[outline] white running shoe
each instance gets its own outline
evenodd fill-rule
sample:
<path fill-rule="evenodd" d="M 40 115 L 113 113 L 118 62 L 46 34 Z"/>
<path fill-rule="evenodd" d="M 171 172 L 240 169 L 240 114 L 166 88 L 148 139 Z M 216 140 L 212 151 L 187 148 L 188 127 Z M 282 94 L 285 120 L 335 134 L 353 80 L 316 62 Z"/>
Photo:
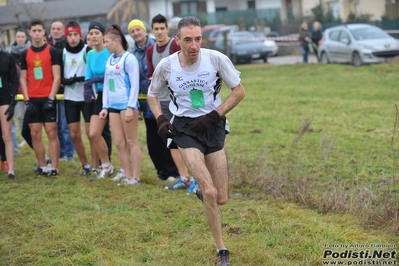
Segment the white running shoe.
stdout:
<path fill-rule="evenodd" d="M 100 173 L 97 177 L 98 179 L 102 179 L 107 177 L 113 174 L 114 173 L 114 169 L 112 165 L 109 165 L 107 168 L 103 167 Z"/>
<path fill-rule="evenodd" d="M 130 179 L 126 177 L 122 179 L 120 184 L 119 182 L 118 185 L 118 186 L 131 185 L 140 185 L 140 183 L 137 179 L 133 178 Z"/>
<path fill-rule="evenodd" d="M 110 180 L 115 181 L 120 181 L 127 176 L 125 176 L 125 171 L 123 169 L 119 169 L 117 172 L 117 174 Z"/>
<path fill-rule="evenodd" d="M 22 147 L 27 143 L 25 139 L 23 139 L 18 145 L 18 147 Z"/>

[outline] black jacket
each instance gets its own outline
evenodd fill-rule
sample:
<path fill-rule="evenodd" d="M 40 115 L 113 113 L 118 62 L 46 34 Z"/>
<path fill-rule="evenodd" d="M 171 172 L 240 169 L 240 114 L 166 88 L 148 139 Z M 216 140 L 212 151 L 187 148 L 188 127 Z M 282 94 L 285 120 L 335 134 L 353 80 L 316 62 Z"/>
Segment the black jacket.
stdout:
<path fill-rule="evenodd" d="M 62 58 L 63 50 L 66 45 L 66 40 L 67 39 L 63 38 L 62 39 L 56 42 L 55 45 L 52 45 L 52 41 L 53 40 L 49 39 L 49 44 L 53 46 L 57 51 L 59 55 L 61 65 L 62 67 Z M 58 94 L 64 94 L 64 86 L 62 85 L 60 85 L 58 92 Z M 62 79 L 63 76 L 63 73 L 61 71 L 60 75 Z M 61 67 L 60 68 L 61 70 Z"/>
<path fill-rule="evenodd" d="M 312 34 L 312 42 L 316 44 L 317 46 L 318 44 L 318 43 L 322 38 L 322 31 L 320 30 L 315 30 L 317 31 L 313 31 Z"/>
<path fill-rule="evenodd" d="M 17 71 L 16 64 L 14 57 L 9 53 L 2 50 L 0 50 L 0 74 L 1 80 L 0 97 L 7 97 L 11 94 L 11 102 L 15 101 L 15 97 L 17 93 L 17 89 L 19 85 L 19 80 Z"/>
<path fill-rule="evenodd" d="M 299 39 L 301 46 L 307 49 L 308 47 L 309 42 L 311 38 L 311 35 L 309 31 L 307 30 L 305 30 L 301 29 L 299 33 Z"/>

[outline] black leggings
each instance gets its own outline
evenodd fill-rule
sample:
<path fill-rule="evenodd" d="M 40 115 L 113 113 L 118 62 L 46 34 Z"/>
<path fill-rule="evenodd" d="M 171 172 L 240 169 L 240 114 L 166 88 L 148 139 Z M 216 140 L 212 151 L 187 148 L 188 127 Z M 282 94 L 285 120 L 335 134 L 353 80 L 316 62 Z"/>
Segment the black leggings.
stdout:
<path fill-rule="evenodd" d="M 32 137 L 31 137 L 29 125 L 28 120 L 28 112 L 25 112 L 23 121 L 23 125 L 21 131 L 21 135 L 32 149 L 33 149 L 32 141 Z"/>
<path fill-rule="evenodd" d="M 2 137 L 1 126 L 1 122 L 0 125 L 0 157 L 2 162 L 7 160 L 5 149 L 5 143 Z"/>

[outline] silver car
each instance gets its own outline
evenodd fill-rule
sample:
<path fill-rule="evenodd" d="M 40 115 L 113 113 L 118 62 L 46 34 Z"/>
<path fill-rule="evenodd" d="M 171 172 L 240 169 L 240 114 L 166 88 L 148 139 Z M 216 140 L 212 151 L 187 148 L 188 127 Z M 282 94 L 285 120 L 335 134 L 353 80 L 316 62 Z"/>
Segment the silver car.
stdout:
<path fill-rule="evenodd" d="M 219 36 L 215 42 L 214 49 L 219 51 L 229 56 L 233 64 L 244 63 L 248 63 L 252 60 L 256 60 L 261 59 L 265 62 L 267 62 L 268 55 L 271 51 L 265 44 L 263 41 L 255 37 L 251 32 L 247 31 L 239 31 L 237 32 L 232 32 L 227 34 L 227 45 L 229 46 L 225 47 L 224 35 Z M 226 52 L 226 48 L 230 49 Z"/>
<path fill-rule="evenodd" d="M 325 31 L 322 39 L 319 44 L 318 55 L 322 63 L 325 64 L 333 62 L 342 63 L 350 63 L 354 66 L 359 66 L 363 64 L 386 62 L 386 58 L 393 57 L 399 55 L 399 42 L 379 28 L 368 24 L 348 24 L 330 28 Z"/>

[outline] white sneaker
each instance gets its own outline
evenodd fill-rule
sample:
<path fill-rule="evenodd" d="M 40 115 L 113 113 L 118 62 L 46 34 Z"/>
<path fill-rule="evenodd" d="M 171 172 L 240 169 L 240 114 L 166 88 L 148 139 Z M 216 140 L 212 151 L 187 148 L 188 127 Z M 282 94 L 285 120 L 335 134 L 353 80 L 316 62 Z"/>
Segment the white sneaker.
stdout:
<path fill-rule="evenodd" d="M 114 173 L 114 169 L 112 165 L 111 165 L 107 168 L 103 167 L 100 173 L 97 177 L 98 179 L 102 179 L 107 177 L 113 174 Z"/>
<path fill-rule="evenodd" d="M 18 145 L 18 147 L 22 147 L 27 143 L 25 139 L 23 139 Z"/>
<path fill-rule="evenodd" d="M 169 182 L 177 180 L 176 179 L 174 176 L 170 176 L 166 179 L 164 179 L 159 176 L 156 178 L 160 181 L 165 182 Z"/>
<path fill-rule="evenodd" d="M 176 181 L 176 177 L 172 176 L 170 176 L 164 181 L 169 181 L 167 182 L 171 181 L 169 182 Z"/>
<path fill-rule="evenodd" d="M 115 181 L 119 181 L 125 178 L 126 177 L 125 175 L 125 171 L 123 169 L 119 169 L 117 172 L 117 174 L 110 180 Z"/>
<path fill-rule="evenodd" d="M 100 174 L 101 170 L 102 169 L 92 168 L 91 171 L 91 176 L 95 178 Z"/>
<path fill-rule="evenodd" d="M 140 185 L 140 183 L 137 179 L 133 178 L 130 179 L 126 177 L 122 179 L 120 184 L 119 182 L 118 185 L 118 186 L 127 185 Z"/>

